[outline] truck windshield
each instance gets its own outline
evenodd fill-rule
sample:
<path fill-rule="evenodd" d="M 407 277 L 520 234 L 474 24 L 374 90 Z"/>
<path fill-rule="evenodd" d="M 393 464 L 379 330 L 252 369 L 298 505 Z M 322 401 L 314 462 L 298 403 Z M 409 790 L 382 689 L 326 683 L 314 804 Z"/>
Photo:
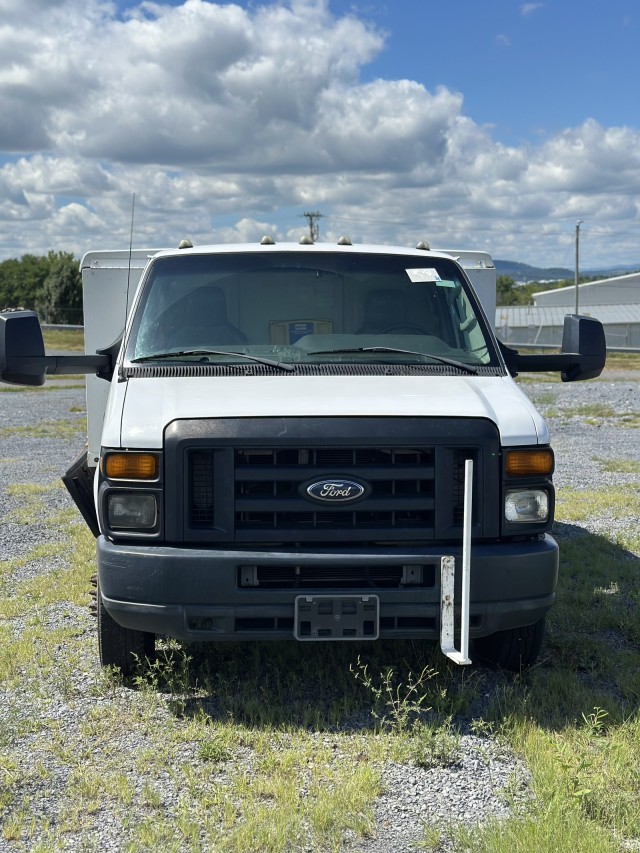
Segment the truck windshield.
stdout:
<path fill-rule="evenodd" d="M 447 364 L 473 374 L 479 367 L 499 364 L 492 341 L 476 301 L 455 262 L 445 259 L 396 254 L 271 251 L 267 252 L 190 254 L 155 258 L 149 268 L 132 325 L 126 353 L 128 362 L 203 361 L 238 364 L 249 355 L 257 360 L 272 359 L 279 364 L 350 363 Z"/>

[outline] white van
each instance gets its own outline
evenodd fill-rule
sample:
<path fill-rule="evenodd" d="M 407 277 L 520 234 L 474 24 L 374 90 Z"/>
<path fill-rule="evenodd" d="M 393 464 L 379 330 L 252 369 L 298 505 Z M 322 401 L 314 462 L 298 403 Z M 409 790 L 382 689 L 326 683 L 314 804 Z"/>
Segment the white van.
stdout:
<path fill-rule="evenodd" d="M 489 322 L 495 307 L 495 268 L 488 254 L 350 244 L 277 243 L 266 237 L 258 244 L 204 246 L 145 252 L 90 252 L 82 261 L 87 356 L 46 357 L 36 314 L 21 311 L 0 315 L 0 379 L 40 385 L 46 373 L 88 373 L 88 445 L 63 478 L 97 540 L 99 646 L 101 661 L 131 674 L 140 659 L 153 655 L 156 634 L 188 641 L 261 640 L 338 641 L 401 638 L 439 640 L 444 652 L 459 663 L 470 663 L 470 654 L 514 670 L 535 661 L 556 587 L 559 549 L 550 534 L 554 513 L 553 456 L 546 423 L 512 378 L 520 370 L 559 370 L 567 381 L 599 376 L 605 361 L 604 334 L 597 320 L 567 316 L 561 354 L 524 356 L 498 343 Z"/>

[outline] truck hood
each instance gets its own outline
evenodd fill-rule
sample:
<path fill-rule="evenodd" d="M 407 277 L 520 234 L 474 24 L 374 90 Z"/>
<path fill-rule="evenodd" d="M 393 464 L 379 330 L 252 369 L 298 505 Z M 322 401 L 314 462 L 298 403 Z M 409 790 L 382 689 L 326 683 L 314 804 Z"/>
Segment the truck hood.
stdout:
<path fill-rule="evenodd" d="M 544 444 L 550 442 L 546 424 L 533 405 L 510 377 L 445 376 L 413 377 L 316 377 L 275 376 L 261 377 L 134 378 L 122 383 L 114 382 L 104 424 L 103 441 L 104 446 L 139 448 L 161 448 L 165 426 L 176 419 L 274 417 L 389 416 L 487 418 L 497 425 L 503 445 Z"/>

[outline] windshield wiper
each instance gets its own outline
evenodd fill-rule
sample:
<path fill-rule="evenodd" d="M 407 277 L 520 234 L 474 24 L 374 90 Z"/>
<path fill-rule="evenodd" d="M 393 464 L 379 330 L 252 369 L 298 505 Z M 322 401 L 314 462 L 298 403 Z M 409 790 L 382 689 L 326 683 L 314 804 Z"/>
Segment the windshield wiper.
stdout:
<path fill-rule="evenodd" d="M 316 351 L 307 353 L 309 355 L 327 355 L 342 354 L 365 353 L 393 353 L 417 356 L 432 359 L 440 363 L 455 367 L 474 375 L 478 372 L 477 367 L 450 358 L 429 353 L 379 346 L 372 347 L 344 348 L 340 349 Z"/>
<path fill-rule="evenodd" d="M 229 351 L 223 351 L 207 349 L 196 349 L 192 350 L 187 350 L 158 353 L 151 355 L 145 356 L 131 360 L 131 363 L 138 364 L 165 358 L 192 356 L 206 356 L 210 355 L 229 356 L 234 356 L 245 359 L 288 372 L 295 372 L 295 367 L 291 364 L 271 359 L 239 352 Z"/>

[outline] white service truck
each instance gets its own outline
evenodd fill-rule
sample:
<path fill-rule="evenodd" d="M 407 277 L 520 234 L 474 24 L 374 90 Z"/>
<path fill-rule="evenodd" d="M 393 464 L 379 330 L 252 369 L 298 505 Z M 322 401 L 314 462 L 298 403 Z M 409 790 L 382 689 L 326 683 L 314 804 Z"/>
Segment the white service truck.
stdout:
<path fill-rule="evenodd" d="M 459 663 L 470 663 L 470 652 L 503 668 L 517 669 L 536 660 L 556 588 L 559 549 L 550 534 L 554 514 L 553 455 L 546 423 L 513 379 L 519 370 L 560 371 L 565 382 L 599 376 L 606 356 L 602 325 L 588 317 L 567 316 L 561 353 L 525 356 L 500 344 L 494 335 L 495 269 L 489 255 L 479 252 L 432 252 L 425 243 L 413 249 L 380 245 L 314 244 L 308 239 L 281 245 L 266 237 L 260 243 L 194 247 L 185 240 L 177 250 L 89 252 L 82 261 L 86 355 L 46 356 L 37 314 L 22 311 L 0 315 L 0 380 L 20 384 L 43 384 L 46 374 L 87 372 L 88 444 L 63 479 L 97 541 L 97 607 L 100 661 L 130 674 L 144 657 L 153 655 L 157 634 L 189 641 L 288 639 L 308 641 L 392 638 L 439 639 L 444 652 Z"/>

